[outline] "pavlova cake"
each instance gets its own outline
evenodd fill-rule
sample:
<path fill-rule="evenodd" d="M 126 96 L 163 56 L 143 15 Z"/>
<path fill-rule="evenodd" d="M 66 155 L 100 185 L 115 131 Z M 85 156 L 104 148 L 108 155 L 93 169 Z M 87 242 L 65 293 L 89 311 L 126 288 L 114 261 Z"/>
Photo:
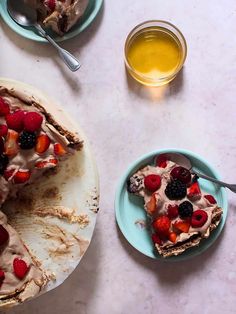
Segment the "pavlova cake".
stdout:
<path fill-rule="evenodd" d="M 38 21 L 46 27 L 50 27 L 54 31 L 61 35 L 67 32 L 81 17 L 84 13 L 88 5 L 88 0 L 25 0 L 25 2 L 35 9 L 37 12 L 38 17 Z"/>
<path fill-rule="evenodd" d="M 222 215 L 222 208 L 219 207 L 214 197 L 201 191 L 196 176 L 192 175 L 189 170 L 166 158 L 165 155 L 160 155 L 155 160 L 155 164 L 146 166 L 139 170 L 130 177 L 127 183 L 128 191 L 144 198 L 144 208 L 151 221 L 151 236 L 156 249 L 161 256 L 166 257 L 180 254 L 192 247 L 199 245 L 200 241 L 208 237 L 213 229 L 217 227 L 220 222 Z"/>

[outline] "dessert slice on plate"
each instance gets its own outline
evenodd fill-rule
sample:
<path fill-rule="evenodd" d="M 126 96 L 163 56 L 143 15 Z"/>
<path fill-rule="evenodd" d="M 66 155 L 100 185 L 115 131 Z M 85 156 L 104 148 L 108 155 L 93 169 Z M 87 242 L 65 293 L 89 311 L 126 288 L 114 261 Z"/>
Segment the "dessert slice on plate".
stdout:
<path fill-rule="evenodd" d="M 144 198 L 144 208 L 149 218 L 151 219 L 152 239 L 159 254 L 164 257 L 175 256 L 180 254 L 192 247 L 199 245 L 202 239 L 209 237 L 211 231 L 217 227 L 220 222 L 222 215 L 222 208 L 219 207 L 214 197 L 201 191 L 196 177 L 191 174 L 189 170 L 184 168 L 173 161 L 167 159 L 165 155 L 159 155 L 155 160 L 155 164 L 146 166 L 139 170 L 130 177 L 127 183 L 128 191 Z"/>
<path fill-rule="evenodd" d="M 49 27 L 58 34 L 62 35 L 70 30 L 73 25 L 79 20 L 84 13 L 88 5 L 89 0 L 60 0 L 62 1 L 56 0 L 25 0 L 25 2 L 35 9 L 38 15 L 38 19 L 45 27 Z"/>

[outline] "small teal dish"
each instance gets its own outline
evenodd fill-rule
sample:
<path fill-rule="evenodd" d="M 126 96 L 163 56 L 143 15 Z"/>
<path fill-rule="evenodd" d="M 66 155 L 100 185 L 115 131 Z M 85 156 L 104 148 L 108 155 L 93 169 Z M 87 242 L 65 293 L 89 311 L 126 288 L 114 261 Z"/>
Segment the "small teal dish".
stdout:
<path fill-rule="evenodd" d="M 71 30 L 67 32 L 64 36 L 59 36 L 52 31 L 48 31 L 48 33 L 55 41 L 60 42 L 70 39 L 76 36 L 88 27 L 93 21 L 97 15 L 103 4 L 103 0 L 89 0 L 88 6 L 84 14 L 78 22 L 73 26 Z M 19 25 L 12 20 L 8 13 L 6 4 L 8 0 L 0 0 L 0 14 L 5 22 L 13 31 L 26 38 L 34 41 L 43 42 L 48 42 L 33 29 L 35 28 L 26 28 Z"/>
<path fill-rule="evenodd" d="M 194 247 L 187 250 L 178 256 L 169 257 L 165 259 L 156 252 L 151 239 L 149 231 L 147 228 L 141 228 L 135 223 L 139 220 L 146 220 L 146 215 L 143 206 L 143 198 L 128 193 L 126 183 L 128 178 L 140 168 L 149 164 L 153 164 L 154 158 L 156 155 L 173 152 L 182 154 L 189 158 L 195 170 L 220 180 L 220 177 L 216 170 L 205 160 L 201 157 L 189 151 L 180 149 L 163 149 L 161 150 L 154 151 L 142 156 L 131 165 L 120 180 L 117 190 L 115 200 L 116 219 L 120 229 L 124 236 L 131 245 L 146 256 L 156 259 L 159 259 L 171 261 L 178 261 L 185 260 L 191 257 L 197 256 L 209 248 L 216 240 L 222 231 L 226 221 L 228 207 L 226 191 L 225 190 L 207 180 L 199 179 L 199 183 L 202 190 L 207 193 L 212 194 L 216 199 L 219 206 L 223 208 L 223 216 L 221 221 L 217 228 L 212 232 L 208 238 L 201 241 L 198 247 Z"/>

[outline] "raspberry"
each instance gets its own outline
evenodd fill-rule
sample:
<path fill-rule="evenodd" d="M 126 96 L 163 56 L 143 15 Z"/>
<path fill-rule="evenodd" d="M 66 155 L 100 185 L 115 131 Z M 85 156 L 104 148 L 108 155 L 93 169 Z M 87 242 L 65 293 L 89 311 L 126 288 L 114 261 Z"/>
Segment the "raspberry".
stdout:
<path fill-rule="evenodd" d="M 160 188 L 161 184 L 161 177 L 158 175 L 153 174 L 146 176 L 144 179 L 144 185 L 146 189 L 152 192 L 154 192 L 158 189 Z"/>
<path fill-rule="evenodd" d="M 183 219 L 191 217 L 193 212 L 193 206 L 189 201 L 185 201 L 179 205 L 179 216 Z"/>
<path fill-rule="evenodd" d="M 24 127 L 26 131 L 30 132 L 34 132 L 40 129 L 42 124 L 43 118 L 39 113 L 35 112 L 27 112 L 24 117 Z"/>
<path fill-rule="evenodd" d="M 13 264 L 14 274 L 15 274 L 17 278 L 22 279 L 24 278 L 29 269 L 29 268 L 24 260 L 17 258 L 15 258 L 13 262 Z"/>
<path fill-rule="evenodd" d="M 0 154 L 0 175 L 3 175 L 4 172 L 7 167 L 9 160 L 8 156 L 4 154 Z"/>
<path fill-rule="evenodd" d="M 180 181 L 176 179 L 173 180 L 167 184 L 165 191 L 166 196 L 171 200 L 178 200 L 183 198 L 186 196 L 187 188 L 186 190 L 186 185 Z"/>
<path fill-rule="evenodd" d="M 9 238 L 9 234 L 7 230 L 1 225 L 0 226 L 0 246 L 4 245 L 8 240 Z"/>
<path fill-rule="evenodd" d="M 154 229 L 158 234 L 159 235 L 168 235 L 170 226 L 170 219 L 166 216 L 160 216 L 160 217 L 153 221 L 152 225 Z"/>
<path fill-rule="evenodd" d="M 203 210 L 199 210 L 201 209 L 194 211 L 191 219 L 191 226 L 195 228 L 202 227 L 206 222 L 208 218 L 208 214 Z"/>
<path fill-rule="evenodd" d="M 152 234 L 152 240 L 154 244 L 155 246 L 155 244 L 162 245 L 162 241 L 158 235 L 156 234 Z"/>
<path fill-rule="evenodd" d="M 4 271 L 0 269 L 0 288 L 5 278 L 5 274 Z"/>
<path fill-rule="evenodd" d="M 3 125 L 5 124 L 1 125 L 0 126 L 0 135 L 1 137 L 5 137 L 6 136 L 8 132 L 8 128 L 7 125 Z"/>
<path fill-rule="evenodd" d="M 4 116 L 10 113 L 10 109 L 9 106 L 1 96 L 0 99 L 0 116 Z"/>
<path fill-rule="evenodd" d="M 179 215 L 178 206 L 179 205 L 168 205 L 167 214 L 168 218 L 170 219 L 174 219 Z"/>
<path fill-rule="evenodd" d="M 35 133 L 24 131 L 23 131 L 19 138 L 19 145 L 21 149 L 30 149 L 34 148 L 34 147 L 36 144 L 36 137 Z"/>
<path fill-rule="evenodd" d="M 190 183 L 191 179 L 191 174 L 189 170 L 183 167 L 179 166 L 174 168 L 173 168 L 170 174 L 172 178 L 173 179 L 177 179 L 183 183 L 186 184 Z"/>
<path fill-rule="evenodd" d="M 212 195 L 204 195 L 204 199 L 205 197 L 209 202 L 211 204 L 216 204 L 217 203 L 215 199 Z"/>
<path fill-rule="evenodd" d="M 24 124 L 24 118 L 25 114 L 24 111 L 20 110 L 19 110 L 17 111 L 16 111 L 7 115 L 6 117 L 6 121 L 8 128 L 19 132 L 23 130 Z"/>

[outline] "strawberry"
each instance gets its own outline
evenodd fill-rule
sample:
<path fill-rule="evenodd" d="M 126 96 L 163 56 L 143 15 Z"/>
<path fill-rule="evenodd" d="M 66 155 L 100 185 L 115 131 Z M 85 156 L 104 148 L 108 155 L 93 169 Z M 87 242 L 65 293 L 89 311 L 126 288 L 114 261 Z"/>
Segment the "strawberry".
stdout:
<path fill-rule="evenodd" d="M 40 154 L 45 152 L 49 147 L 51 142 L 49 137 L 45 134 L 42 134 L 38 136 L 36 142 L 36 146 L 35 148 L 36 152 Z"/>
<path fill-rule="evenodd" d="M 195 228 L 198 228 L 203 226 L 206 222 L 208 218 L 208 214 L 203 210 L 199 210 L 201 209 L 194 211 L 192 216 L 191 219 L 191 226 Z"/>
<path fill-rule="evenodd" d="M 24 260 L 17 258 L 15 258 L 13 262 L 13 267 L 14 273 L 18 279 L 23 279 L 26 275 L 29 269 L 29 268 Z"/>
<path fill-rule="evenodd" d="M 21 110 L 18 110 L 14 112 L 7 115 L 6 116 L 6 121 L 8 128 L 19 132 L 23 130 L 24 126 L 24 120 L 25 112 Z"/>
<path fill-rule="evenodd" d="M 0 269 L 0 288 L 5 278 L 5 274 L 4 271 Z"/>
<path fill-rule="evenodd" d="M 155 165 L 162 168 L 166 168 L 167 164 L 167 159 L 165 155 L 163 154 L 160 155 L 155 158 Z"/>
<path fill-rule="evenodd" d="M 181 233 L 184 232 L 184 233 L 188 233 L 190 227 L 190 223 L 187 221 L 180 220 L 176 222 L 173 225 L 174 228 Z"/>
<path fill-rule="evenodd" d="M 11 157 L 16 155 L 17 154 L 19 149 L 18 142 L 19 135 L 16 131 L 12 130 L 8 130 L 8 132 L 5 144 L 5 153 L 6 155 Z"/>
<path fill-rule="evenodd" d="M 144 179 L 144 184 L 145 188 L 149 191 L 154 192 L 160 188 L 161 184 L 161 177 L 159 175 L 151 174 L 152 175 L 147 175 Z"/>
<path fill-rule="evenodd" d="M 10 113 L 10 109 L 8 104 L 6 102 L 1 96 L 0 98 L 0 116 L 4 116 Z"/>
<path fill-rule="evenodd" d="M 155 246 L 155 244 L 162 245 L 163 242 L 162 241 L 158 235 L 156 234 L 152 234 L 152 240 L 154 244 Z"/>
<path fill-rule="evenodd" d="M 43 121 L 43 116 L 36 112 L 27 112 L 24 117 L 24 129 L 29 132 L 34 132 L 40 129 Z"/>
<path fill-rule="evenodd" d="M 178 205 L 170 205 L 169 203 L 167 210 L 167 215 L 169 219 L 175 219 L 178 215 L 179 214 L 178 209 Z"/>
<path fill-rule="evenodd" d="M 177 238 L 177 234 L 174 232 L 170 232 L 169 236 L 169 240 L 174 243 L 175 243 Z"/>
<path fill-rule="evenodd" d="M 158 234 L 159 235 L 168 235 L 171 222 L 170 224 L 170 219 L 166 216 L 161 216 L 159 217 L 153 221 L 152 225 L 154 229 Z"/>
<path fill-rule="evenodd" d="M 7 125 L 3 124 L 1 125 L 0 126 L 0 135 L 1 137 L 5 137 L 7 135 L 8 131 L 8 129 Z"/>
<path fill-rule="evenodd" d="M 154 195 L 153 193 L 149 201 L 146 206 L 147 212 L 151 215 L 153 215 L 157 208 L 156 201 L 155 193 Z"/>
<path fill-rule="evenodd" d="M 27 182 L 30 178 L 31 174 L 29 170 L 19 170 L 19 172 L 18 170 L 14 176 L 13 180 L 15 184 L 21 184 Z"/>
<path fill-rule="evenodd" d="M 212 195 L 204 195 L 204 198 L 208 200 L 210 204 L 216 204 L 217 203 L 215 199 Z"/>
<path fill-rule="evenodd" d="M 55 143 L 54 146 L 54 151 L 55 155 L 57 155 L 61 156 L 67 153 L 66 152 L 66 151 L 60 143 Z"/>
<path fill-rule="evenodd" d="M 47 160 L 42 160 L 36 163 L 35 166 L 38 169 L 51 168 L 56 166 L 58 162 L 59 161 L 55 158 L 51 158 Z"/>
<path fill-rule="evenodd" d="M 7 230 L 1 225 L 0 226 L 0 246 L 4 245 L 8 240 L 9 238 L 9 234 Z"/>
<path fill-rule="evenodd" d="M 7 181 L 12 177 L 14 172 L 15 172 L 15 169 L 8 169 L 10 170 L 6 169 L 4 172 L 4 177 Z"/>
<path fill-rule="evenodd" d="M 201 192 L 198 182 L 195 182 L 190 185 L 190 186 L 187 190 L 187 196 L 189 199 L 196 200 L 200 198 L 201 196 Z"/>

